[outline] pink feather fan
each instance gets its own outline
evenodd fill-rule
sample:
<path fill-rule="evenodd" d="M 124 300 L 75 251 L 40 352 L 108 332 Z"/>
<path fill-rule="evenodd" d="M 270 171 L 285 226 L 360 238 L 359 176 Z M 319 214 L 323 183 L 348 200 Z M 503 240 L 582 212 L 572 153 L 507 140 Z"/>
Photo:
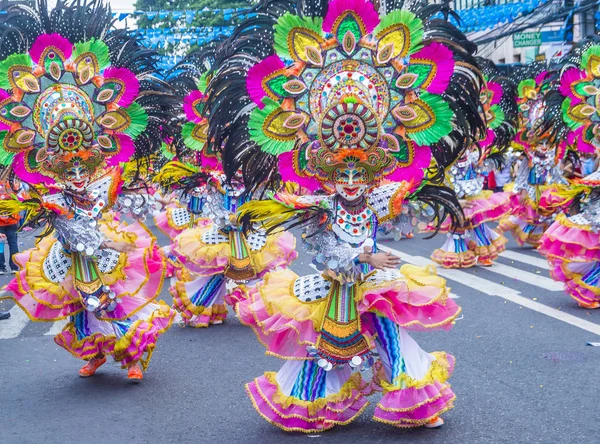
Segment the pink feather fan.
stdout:
<path fill-rule="evenodd" d="M 331 32 L 335 21 L 343 14 L 348 11 L 353 11 L 359 17 L 363 24 L 368 35 L 370 33 L 376 28 L 380 21 L 379 15 L 370 0 L 334 0 L 329 3 L 327 15 L 325 16 L 322 27 L 325 32 Z"/>
<path fill-rule="evenodd" d="M 26 152 L 19 152 L 15 157 L 12 164 L 13 170 L 18 177 L 22 180 L 29 183 L 34 184 L 44 183 L 47 184 L 53 184 L 56 182 L 50 177 L 42 174 L 38 172 L 31 172 L 26 168 L 25 163 L 26 163 L 25 158 Z"/>
<path fill-rule="evenodd" d="M 69 59 L 72 54 L 73 44 L 59 34 L 41 34 L 35 41 L 29 50 L 29 54 L 34 62 L 39 65 L 40 59 L 44 51 L 49 47 L 53 47 L 61 53 L 65 60 Z"/>
<path fill-rule="evenodd" d="M 445 92 L 449 84 L 451 78 L 454 72 L 454 61 L 452 51 L 445 46 L 436 42 L 432 42 L 411 56 L 411 61 L 418 59 L 431 61 L 436 65 L 437 69 L 434 78 L 426 88 L 427 91 L 434 94 L 441 94 Z"/>
<path fill-rule="evenodd" d="M 491 81 L 487 83 L 486 88 L 490 91 L 491 95 L 489 106 L 492 106 L 497 104 L 501 101 L 503 94 L 502 86 L 498 83 Z"/>
<path fill-rule="evenodd" d="M 423 180 L 424 174 L 424 170 L 429 167 L 432 155 L 430 147 L 426 146 L 421 146 L 414 144 L 414 156 L 412 162 L 406 166 L 397 166 L 390 174 L 385 176 L 385 179 L 390 181 L 397 182 L 405 181 L 418 183 Z"/>
<path fill-rule="evenodd" d="M 129 161 L 135 152 L 135 148 L 134 143 L 132 139 L 129 135 L 121 133 L 122 134 L 113 134 L 112 137 L 116 139 L 120 146 L 119 152 L 115 154 L 108 158 L 107 163 L 108 166 L 116 166 L 121 162 L 125 162 Z"/>
<path fill-rule="evenodd" d="M 124 92 L 117 104 L 122 107 L 127 107 L 132 104 L 139 94 L 139 81 L 134 73 L 125 68 L 120 68 L 110 67 L 105 70 L 103 75 L 106 81 L 113 79 L 124 85 Z"/>
<path fill-rule="evenodd" d="M 11 96 L 11 94 L 4 90 L 0 89 L 0 102 L 1 102 L 7 99 Z M 10 129 L 10 125 L 4 122 L 0 121 L 0 131 L 4 130 L 8 130 Z"/>
<path fill-rule="evenodd" d="M 281 59 L 276 55 L 271 55 L 249 69 L 246 80 L 246 87 L 250 97 L 257 106 L 261 109 L 263 108 L 262 99 L 267 95 L 262 86 L 262 82 L 264 78 L 278 70 L 285 68 L 285 65 Z"/>
<path fill-rule="evenodd" d="M 297 174 L 294 168 L 294 151 L 282 153 L 278 157 L 278 168 L 283 181 L 294 182 L 312 192 L 313 192 L 321 188 L 321 183 L 317 180 L 313 178 L 301 176 Z"/>
<path fill-rule="evenodd" d="M 204 94 L 198 90 L 194 90 L 187 95 L 184 99 L 183 105 L 186 116 L 187 119 L 192 122 L 198 124 L 203 120 L 203 116 L 198 113 L 194 105 L 198 100 L 202 100 L 204 98 Z"/>
<path fill-rule="evenodd" d="M 568 69 L 562 74 L 560 78 L 560 82 L 559 91 L 564 97 L 568 97 L 572 100 L 571 104 L 575 105 L 581 102 L 580 98 L 575 96 L 572 89 L 574 83 L 582 80 L 586 78 L 587 76 L 585 71 L 574 67 Z"/>

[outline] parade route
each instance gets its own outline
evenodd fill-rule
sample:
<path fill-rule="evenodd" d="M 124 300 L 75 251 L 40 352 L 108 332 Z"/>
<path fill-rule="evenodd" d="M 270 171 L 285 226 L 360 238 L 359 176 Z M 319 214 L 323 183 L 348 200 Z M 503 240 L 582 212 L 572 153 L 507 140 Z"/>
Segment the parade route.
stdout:
<path fill-rule="evenodd" d="M 597 443 L 594 423 L 596 370 L 600 362 L 600 348 L 585 345 L 600 340 L 600 312 L 581 309 L 562 292 L 547 284 L 548 272 L 536 250 L 518 247 L 512 240 L 496 267 L 441 271 L 463 311 L 451 333 L 413 334 L 425 350 L 443 350 L 456 355 L 457 366 L 451 382 L 457 395 L 456 408 L 444 416 L 447 423 L 439 430 L 402 430 L 371 421 L 374 402 L 354 424 L 316 435 L 286 434 L 260 419 L 245 394 L 243 384 L 265 371 L 277 370 L 281 362 L 267 356 L 252 332 L 231 315 L 223 325 L 207 329 L 173 328 L 161 338 L 143 383 L 132 386 L 115 363 L 106 364 L 92 379 L 81 379 L 76 375 L 81 363 L 56 346 L 51 338 L 62 327 L 62 323 L 33 323 L 7 300 L 0 307 L 11 310 L 12 318 L 0 324 L 0 380 L 2 384 L 2 444 L 54 443 L 59 444 L 128 442 L 133 443 L 292 443 L 314 439 L 329 443 L 411 443 L 458 442 L 467 444 L 494 443 Z M 405 262 L 427 266 L 429 253 L 444 241 L 442 236 L 427 241 L 417 238 L 397 242 L 384 238 L 379 247 L 399 252 Z M 311 273 L 310 259 L 303 251 L 292 267 L 299 273 Z M 163 298 L 170 303 L 167 288 L 163 289 Z M 522 276 L 538 276 L 532 283 Z"/>

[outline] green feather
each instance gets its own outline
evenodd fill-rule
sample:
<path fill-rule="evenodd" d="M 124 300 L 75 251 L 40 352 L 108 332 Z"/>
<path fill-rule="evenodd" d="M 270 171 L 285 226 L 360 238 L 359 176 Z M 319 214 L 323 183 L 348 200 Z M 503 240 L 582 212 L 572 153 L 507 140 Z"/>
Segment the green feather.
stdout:
<path fill-rule="evenodd" d="M 525 87 L 529 87 L 533 88 L 537 87 L 534 79 L 526 79 L 521 81 L 518 85 L 518 95 L 520 98 L 524 98 L 524 91 Z"/>
<path fill-rule="evenodd" d="M 303 18 L 292 14 L 288 12 L 279 18 L 274 27 L 275 32 L 274 39 L 274 48 L 277 54 L 281 57 L 291 59 L 291 56 L 288 49 L 287 39 L 290 32 L 293 28 L 305 28 L 315 32 L 318 36 L 323 36 L 322 25 L 323 19 L 320 17 L 309 17 Z"/>
<path fill-rule="evenodd" d="M 74 46 L 74 51 L 71 59 L 74 60 L 81 55 L 85 53 L 92 53 L 97 59 L 100 71 L 110 66 L 110 59 L 108 46 L 103 42 L 94 38 L 90 40 L 85 42 L 76 43 Z"/>
<path fill-rule="evenodd" d="M 8 152 L 3 148 L 3 143 L 5 138 L 8 133 L 8 131 L 0 131 L 0 165 L 4 166 L 8 166 L 12 164 L 12 161 L 16 154 Z"/>
<path fill-rule="evenodd" d="M 583 123 L 575 120 L 571 118 L 569 112 L 572 106 L 571 103 L 571 99 L 572 98 L 568 97 L 563 100 L 561 107 L 563 120 L 570 129 L 574 130 L 579 128 Z"/>
<path fill-rule="evenodd" d="M 488 123 L 488 127 L 492 130 L 494 130 L 500 127 L 505 121 L 505 114 L 501 107 L 498 105 L 493 105 L 490 109 L 490 110 L 494 115 L 495 116 L 494 120 Z"/>
<path fill-rule="evenodd" d="M 422 20 L 413 13 L 404 9 L 396 9 L 382 18 L 379 24 L 374 30 L 374 34 L 377 34 L 389 27 L 400 23 L 405 25 L 408 29 L 410 34 L 410 46 L 408 54 L 411 54 L 419 50 L 423 39 L 424 32 Z"/>
<path fill-rule="evenodd" d="M 582 69 L 586 69 L 588 65 L 590 57 L 593 56 L 600 58 L 600 45 L 593 45 L 588 48 L 582 55 L 581 63 L 580 66 Z"/>
<path fill-rule="evenodd" d="M 176 155 L 169 151 L 167 144 L 163 142 L 161 146 L 161 152 L 163 156 L 164 157 L 168 160 L 172 160 L 175 156 Z"/>
<path fill-rule="evenodd" d="M 206 91 L 208 84 L 208 79 L 210 72 L 204 72 L 206 73 L 202 74 L 198 80 L 197 85 L 199 91 L 203 93 Z"/>
<path fill-rule="evenodd" d="M 31 68 L 33 64 L 31 57 L 27 54 L 12 54 L 0 63 L 0 88 L 7 89 L 11 89 L 12 87 L 9 81 L 8 74 L 9 69 L 13 66 L 18 65 L 23 65 Z"/>
<path fill-rule="evenodd" d="M 294 148 L 295 140 L 285 141 L 276 140 L 269 137 L 264 133 L 263 128 L 265 121 L 269 115 L 280 107 L 279 103 L 267 97 L 265 97 L 262 102 L 265 106 L 262 110 L 257 107 L 251 112 L 248 125 L 249 129 L 250 138 L 260 146 L 262 151 L 274 155 L 278 155 L 282 153 L 290 151 Z"/>
<path fill-rule="evenodd" d="M 191 149 L 196 151 L 200 151 L 204 148 L 205 142 L 197 140 L 193 135 L 194 130 L 196 126 L 196 124 L 192 122 L 187 122 L 183 125 L 181 133 L 183 140 L 186 146 Z"/>
<path fill-rule="evenodd" d="M 148 115 L 145 110 L 142 106 L 135 102 L 125 109 L 125 111 L 131 119 L 131 124 L 124 132 L 128 135 L 133 139 L 135 139 L 146 130 L 148 123 Z"/>
<path fill-rule="evenodd" d="M 443 137 L 449 134 L 452 129 L 452 120 L 454 115 L 447 102 L 444 101 L 441 96 L 436 95 L 424 92 L 420 95 L 420 99 L 426 103 L 432 110 L 435 116 L 435 122 L 432 126 L 421 131 L 408 134 L 408 137 L 419 145 L 426 146 L 437 142 Z"/>

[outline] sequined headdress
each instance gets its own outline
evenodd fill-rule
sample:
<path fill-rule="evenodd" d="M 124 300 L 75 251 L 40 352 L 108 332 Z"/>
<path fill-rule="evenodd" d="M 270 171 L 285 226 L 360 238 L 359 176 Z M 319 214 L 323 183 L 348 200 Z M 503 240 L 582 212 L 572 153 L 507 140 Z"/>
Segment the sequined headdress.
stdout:
<path fill-rule="evenodd" d="M 257 18 L 244 23 L 228 43 L 233 48 L 231 57 L 218 71 L 211 85 L 209 134 L 222 145 L 225 171 L 229 176 L 241 165 L 247 188 L 253 189 L 275 172 L 279 172 L 284 180 L 294 181 L 310 189 L 331 188 L 335 171 L 348 166 L 363 168 L 370 185 L 385 179 L 420 183 L 425 177 L 442 180 L 444 169 L 485 130 L 477 106 L 482 79 L 469 52 L 473 49 L 459 32 L 444 20 L 430 19 L 434 14 L 448 10 L 444 4 L 404 9 L 400 6 L 378 12 L 369 0 L 336 0 L 314 6 L 303 4 L 284 13 L 283 2 L 268 2 Z M 269 13 L 275 4 L 281 5 L 278 13 Z M 227 124 L 232 128 L 223 134 L 217 134 Z"/>
<path fill-rule="evenodd" d="M 25 181 L 50 183 L 63 180 L 62 174 L 70 167 L 82 166 L 93 175 L 105 167 L 127 161 L 135 155 L 143 156 L 157 151 L 168 130 L 165 117 L 174 104 L 174 97 L 168 93 L 166 85 L 152 76 L 156 54 L 139 46 L 137 40 L 124 31 L 112 29 L 112 13 L 99 1 L 79 1 L 67 4 L 61 1 L 50 11 L 45 0 L 40 0 L 35 10 L 23 7 L 11 7 L 0 25 L 2 36 L 0 43 L 0 150 L 4 165 L 11 164 L 16 174 Z"/>

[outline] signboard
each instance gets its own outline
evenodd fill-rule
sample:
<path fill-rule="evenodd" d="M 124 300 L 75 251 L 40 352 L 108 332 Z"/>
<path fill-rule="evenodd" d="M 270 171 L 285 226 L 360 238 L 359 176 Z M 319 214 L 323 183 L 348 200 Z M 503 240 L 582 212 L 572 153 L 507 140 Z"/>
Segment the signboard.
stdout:
<path fill-rule="evenodd" d="M 565 32 L 561 29 L 557 30 L 547 31 L 541 31 L 541 40 L 545 43 L 552 42 L 556 43 L 565 41 L 564 33 Z"/>
<path fill-rule="evenodd" d="M 540 46 L 542 43 L 542 33 L 538 31 L 539 32 L 526 32 L 516 33 L 512 35 L 513 41 L 513 46 L 516 48 L 536 46 Z"/>

